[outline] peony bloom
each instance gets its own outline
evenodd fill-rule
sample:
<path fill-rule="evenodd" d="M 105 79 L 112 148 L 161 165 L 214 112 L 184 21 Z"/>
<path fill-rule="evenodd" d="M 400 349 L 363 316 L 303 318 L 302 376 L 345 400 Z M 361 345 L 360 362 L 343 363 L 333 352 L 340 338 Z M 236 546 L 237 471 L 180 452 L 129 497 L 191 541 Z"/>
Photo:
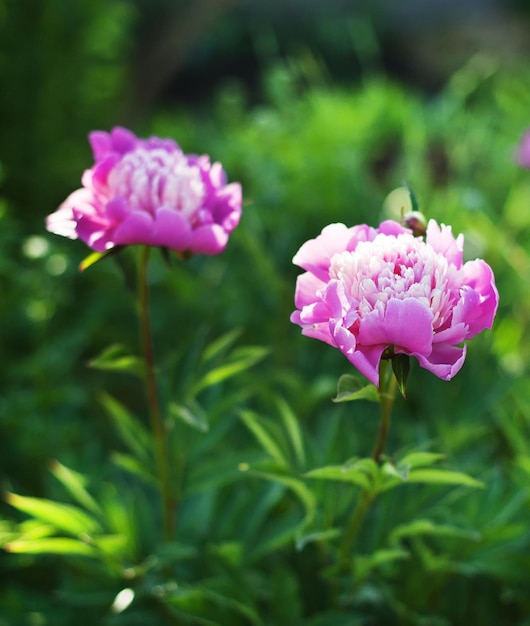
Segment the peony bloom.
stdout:
<path fill-rule="evenodd" d="M 97 131 L 90 133 L 89 140 L 93 151 L 95 163 L 91 169 L 85 171 L 82 178 L 83 187 L 73 192 L 57 210 L 47 218 L 47 230 L 74 239 L 79 238 L 96 251 L 103 252 L 117 246 L 136 244 L 165 247 L 183 253 L 218 254 L 225 248 L 230 233 L 238 224 L 241 213 L 241 187 L 238 183 L 226 184 L 226 175 L 220 163 L 211 164 L 208 156 L 185 155 L 175 141 L 154 137 L 139 140 L 131 131 L 118 127 L 109 132 Z"/>
<path fill-rule="evenodd" d="M 376 229 L 363 225 L 348 228 L 342 224 L 331 224 L 315 239 L 306 241 L 292 261 L 306 271 L 298 277 L 295 296 L 295 310 L 290 320 L 301 326 L 303 334 L 321 340 L 340 349 L 353 365 L 375 385 L 379 386 L 379 364 L 385 350 L 390 349 L 395 354 L 405 354 L 416 358 L 422 366 L 444 380 L 450 380 L 462 367 L 466 353 L 466 346 L 460 344 L 486 328 L 491 329 L 498 305 L 498 294 L 491 268 L 482 260 L 463 262 L 463 236 L 454 237 L 449 226 L 440 226 L 432 219 L 428 224 L 425 239 L 413 236 L 411 231 L 390 220 L 384 222 Z"/>
<path fill-rule="evenodd" d="M 517 153 L 516 158 L 517 163 L 521 166 L 530 169 L 530 130 L 527 130 L 523 135 L 520 142 Z"/>

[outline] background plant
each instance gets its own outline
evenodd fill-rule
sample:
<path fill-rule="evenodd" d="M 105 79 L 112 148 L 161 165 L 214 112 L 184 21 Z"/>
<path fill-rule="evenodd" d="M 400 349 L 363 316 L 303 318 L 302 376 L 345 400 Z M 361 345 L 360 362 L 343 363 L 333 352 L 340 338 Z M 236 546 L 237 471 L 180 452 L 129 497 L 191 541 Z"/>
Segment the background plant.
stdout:
<path fill-rule="evenodd" d="M 186 372 L 197 380 L 205 373 L 200 355 L 218 337 L 239 327 L 232 349 L 261 345 L 270 356 L 195 399 L 211 423 L 207 436 L 177 420 L 197 460 L 189 512 L 183 513 L 182 532 L 190 544 L 201 545 L 201 558 L 177 552 L 183 578 L 200 586 L 186 597 L 186 610 L 233 624 L 258 618 L 268 624 L 323 623 L 327 600 L 318 593 L 321 557 L 317 542 L 297 551 L 294 532 L 307 511 L 292 489 L 239 470 L 270 458 L 233 406 L 277 435 L 272 440 L 298 473 L 365 453 L 376 432 L 377 407 L 332 404 L 336 381 L 347 369 L 340 356 L 300 337 L 288 321 L 297 271 L 290 261 L 299 245 L 331 221 L 378 223 L 388 191 L 406 181 L 415 187 L 425 213 L 466 234 L 466 244 L 495 268 L 502 303 L 494 332 L 473 342 L 464 370 L 448 385 L 414 367 L 406 404 L 397 400 L 389 449 L 401 454 L 418 445 L 447 454 L 442 466 L 463 471 L 487 484 L 483 490 L 408 487 L 407 496 L 385 494 L 385 516 L 372 515 L 358 537 L 362 550 L 358 587 L 349 602 L 360 622 L 524 624 L 528 614 L 528 394 L 526 380 L 529 345 L 525 338 L 529 315 L 528 266 L 529 173 L 514 166 L 512 156 L 521 132 L 528 124 L 528 69 L 499 66 L 492 57 L 476 56 L 449 77 L 437 95 L 428 97 L 376 73 L 354 88 L 334 86 L 306 55 L 270 69 L 263 82 L 266 97 L 255 107 L 233 83 L 219 90 L 212 105 L 192 112 L 172 106 L 154 110 L 138 123 L 138 134 L 172 135 L 188 150 L 200 149 L 222 160 L 232 180 L 242 180 L 249 205 L 224 257 L 167 268 L 156 258 L 151 270 L 155 338 L 182 346 L 182 358 L 161 363 L 176 396 Z M 79 46 L 71 97 L 83 105 L 67 125 L 52 87 L 40 92 L 39 108 L 25 115 L 40 143 L 32 143 L 34 155 L 51 155 L 29 169 L 29 161 L 5 156 L 0 260 L 3 363 L 0 420 L 3 482 L 10 491 L 82 506 L 55 476 L 60 466 L 91 478 L 84 489 L 105 508 L 101 536 L 125 531 L 129 542 L 113 548 L 115 557 L 130 562 L 154 548 L 146 540 L 152 519 L 141 519 L 150 488 L 135 489 L 109 456 L 123 460 L 130 450 L 118 434 L 98 390 L 104 389 L 131 413 L 144 405 L 131 373 L 111 374 L 85 365 L 111 344 L 136 345 L 132 258 L 98 265 L 79 277 L 76 269 L 86 250 L 43 234 L 42 219 L 71 189 L 87 159 L 85 133 L 92 127 L 108 128 L 116 117 L 120 90 L 106 78 L 85 48 Z M 119 615 L 108 611 L 117 594 L 131 584 L 108 568 L 93 570 L 95 561 L 73 554 L 68 558 L 2 555 L 2 619 L 10 623 L 146 623 L 153 617 L 151 595 Z M 134 533 L 116 511 L 113 483 L 139 515 Z M 331 516 L 350 501 L 352 487 L 343 484 L 327 504 Z M 26 518 L 2 504 L 6 542 L 15 523 Z M 218 463 L 219 482 L 210 482 L 204 459 Z M 194 317 L 202 320 L 195 332 L 183 337 L 180 329 Z M 107 31 L 112 42 L 127 40 L 126 26 Z M 215 309 L 195 297 L 198 289 L 215 295 Z M 147 570 L 145 589 L 157 588 L 159 571 Z M 86 96 L 106 93 L 101 109 L 93 108 Z M 295 414 L 304 443 L 288 432 Z M 109 44 L 120 72 L 123 49 Z M 236 604 L 242 595 L 241 571 L 245 571 L 245 610 Z M 22 150 L 5 132 L 5 145 Z M 219 596 L 231 598 L 221 614 Z M 82 66 L 96 83 L 90 88 Z M 171 329 L 162 340 L 156 330 Z M 13 171 L 20 182 L 15 191 Z"/>

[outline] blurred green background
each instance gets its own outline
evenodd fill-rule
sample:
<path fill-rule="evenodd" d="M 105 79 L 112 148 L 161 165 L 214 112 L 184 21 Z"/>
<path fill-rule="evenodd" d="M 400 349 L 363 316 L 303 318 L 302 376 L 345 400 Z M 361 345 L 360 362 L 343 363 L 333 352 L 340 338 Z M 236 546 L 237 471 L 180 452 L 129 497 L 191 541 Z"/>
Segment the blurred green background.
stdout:
<path fill-rule="evenodd" d="M 152 267 L 154 329 L 163 371 L 168 374 L 167 397 L 202 345 L 237 326 L 241 331 L 240 343 L 266 346 L 271 354 L 259 367 L 242 375 L 237 384 L 252 389 L 251 407 L 269 412 L 278 393 L 290 403 L 317 452 L 331 420 L 336 424 L 335 462 L 369 453 L 377 424 L 368 410 L 331 404 L 338 375 L 350 371 L 340 352 L 303 337 L 289 321 L 297 271 L 290 261 L 300 245 L 332 221 L 376 224 L 385 217 L 385 196 L 405 181 L 415 190 L 424 213 L 466 235 L 466 258 L 484 257 L 494 269 L 501 298 L 495 329 L 471 342 L 465 367 L 449 385 L 414 365 L 407 402 L 398 400 L 389 451 L 423 444 L 448 454 L 451 464 L 488 483 L 486 491 L 451 500 L 414 493 L 409 501 L 393 503 L 395 519 L 412 519 L 426 509 L 442 520 L 455 510 L 463 525 L 482 533 L 483 540 L 467 545 L 443 545 L 444 570 L 421 551 L 398 578 L 378 578 L 365 599 L 367 623 L 395 623 L 380 617 L 397 596 L 404 605 L 399 624 L 530 624 L 530 387 L 527 382 L 530 347 L 530 173 L 515 166 L 514 155 L 520 136 L 530 124 L 530 4 L 522 0 L 500 1 L 368 3 L 351 1 L 137 0 L 4 0 L 0 5 L 0 352 L 0 470 L 4 489 L 51 498 L 55 489 L 47 471 L 52 458 L 94 477 L 106 475 L 109 452 L 121 446 L 98 403 L 101 390 L 106 389 L 139 414 L 145 411 L 143 396 L 132 380 L 87 368 L 87 362 L 111 343 L 137 346 L 132 252 L 79 273 L 76 267 L 89 251 L 82 244 L 46 234 L 43 221 L 80 182 L 81 172 L 92 164 L 86 133 L 123 124 L 139 135 L 171 136 L 188 152 L 207 153 L 223 163 L 230 180 L 242 182 L 245 200 L 244 216 L 225 253 L 217 258 L 198 258 L 168 271 L 160 259 Z M 68 624 L 51 592 L 69 576 L 55 563 L 21 562 L 1 553 L 0 599 L 12 624 Z M 234 426 L 215 454 L 252 449 L 252 441 L 241 427 Z M 444 594 L 419 594 L 424 576 L 431 571 L 444 578 Z M 307 607 L 291 620 L 266 623 L 306 623 Z M 17 518 L 14 511 L 2 502 L 0 512 L 6 519 Z M 180 349 L 180 359 L 164 357 L 165 348 Z"/>

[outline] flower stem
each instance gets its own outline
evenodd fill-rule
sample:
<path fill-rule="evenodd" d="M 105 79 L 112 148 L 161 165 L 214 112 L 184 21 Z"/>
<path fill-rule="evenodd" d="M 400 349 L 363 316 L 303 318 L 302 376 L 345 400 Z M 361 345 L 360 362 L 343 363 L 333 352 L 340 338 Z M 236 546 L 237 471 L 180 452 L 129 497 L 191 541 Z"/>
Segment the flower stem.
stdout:
<path fill-rule="evenodd" d="M 158 476 L 160 484 L 163 514 L 163 526 L 165 539 L 170 539 L 173 531 L 174 522 L 172 500 L 169 485 L 169 465 L 166 438 L 166 430 L 161 412 L 157 385 L 154 353 L 150 322 L 147 272 L 149 256 L 149 246 L 143 246 L 141 252 L 138 279 L 138 292 L 140 308 L 140 327 L 142 348 L 145 365 L 145 380 L 148 405 L 154 441 L 154 447 Z"/>
<path fill-rule="evenodd" d="M 378 392 L 381 416 L 377 438 L 371 458 L 378 464 L 383 454 L 389 432 L 391 417 L 391 413 L 397 382 L 393 375 L 389 360 L 384 359 L 380 364 L 380 382 Z M 351 551 L 365 516 L 377 494 L 371 488 L 362 488 L 358 500 L 348 525 L 345 530 L 339 550 L 339 559 L 338 564 L 339 570 L 346 570 L 351 560 Z"/>
<path fill-rule="evenodd" d="M 396 377 L 393 375 L 390 360 L 382 360 L 380 364 L 380 383 L 378 392 L 381 416 L 377 438 L 372 455 L 373 461 L 379 462 L 384 451 L 390 427 L 392 406 L 394 400 L 397 383 Z"/>

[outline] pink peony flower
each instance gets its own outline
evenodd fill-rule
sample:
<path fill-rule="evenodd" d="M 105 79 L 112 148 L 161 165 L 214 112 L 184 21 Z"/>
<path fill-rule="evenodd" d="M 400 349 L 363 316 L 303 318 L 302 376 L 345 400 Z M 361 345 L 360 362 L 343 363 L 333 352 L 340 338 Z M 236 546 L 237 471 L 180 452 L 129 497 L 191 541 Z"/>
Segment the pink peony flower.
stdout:
<path fill-rule="evenodd" d="M 295 255 L 293 262 L 307 271 L 298 277 L 295 296 L 296 309 L 291 316 L 291 321 L 301 326 L 304 335 L 318 339 L 340 349 L 353 365 L 375 385 L 379 386 L 379 364 L 385 350 L 391 348 L 394 354 L 405 354 L 416 358 L 422 366 L 444 380 L 450 380 L 462 367 L 466 353 L 466 346 L 461 344 L 486 328 L 491 329 L 498 305 L 498 294 L 491 268 L 482 260 L 463 262 L 463 236 L 454 237 L 449 227 L 429 221 L 425 238 L 414 237 L 410 230 L 391 220 L 381 223 L 377 229 L 364 225 L 348 228 L 342 224 L 331 224 L 315 239 L 307 241 Z"/>
<path fill-rule="evenodd" d="M 521 166 L 530 169 L 530 130 L 527 130 L 523 135 L 520 142 L 517 153 L 516 158 L 517 163 Z"/>
<path fill-rule="evenodd" d="M 211 164 L 208 156 L 185 155 L 175 141 L 154 137 L 139 140 L 131 131 L 118 127 L 109 132 L 97 131 L 90 133 L 89 139 L 96 162 L 91 169 L 85 171 L 82 178 L 83 187 L 73 192 L 59 208 L 47 218 L 47 230 L 74 239 L 79 238 L 96 251 L 103 252 L 117 246 L 133 244 L 166 247 L 179 252 L 214 254 L 222 252 L 227 243 L 230 232 L 238 225 L 241 213 L 241 188 L 238 183 L 226 184 L 226 175 L 220 163 Z"/>

